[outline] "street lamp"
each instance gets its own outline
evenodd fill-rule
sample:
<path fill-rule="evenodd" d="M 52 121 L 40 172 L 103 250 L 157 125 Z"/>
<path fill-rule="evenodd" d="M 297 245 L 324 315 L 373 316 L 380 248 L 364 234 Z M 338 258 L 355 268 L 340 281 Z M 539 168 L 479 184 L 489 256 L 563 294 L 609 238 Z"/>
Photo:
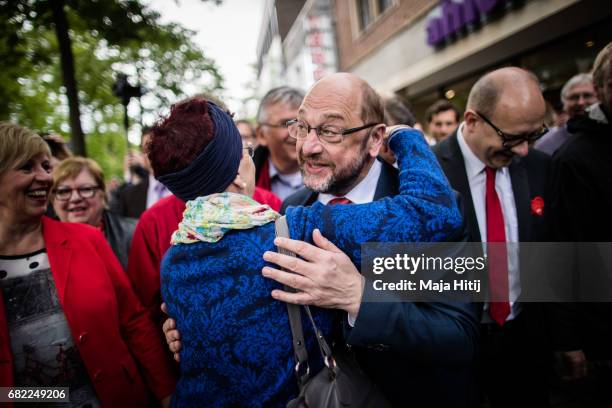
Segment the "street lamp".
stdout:
<path fill-rule="evenodd" d="M 115 96 L 119 97 L 124 108 L 124 124 L 127 146 L 129 151 L 129 141 L 128 137 L 129 121 L 128 112 L 127 107 L 132 97 L 139 98 L 146 92 L 140 85 L 132 86 L 128 81 L 126 74 L 120 73 L 112 87 L 112 91 Z"/>

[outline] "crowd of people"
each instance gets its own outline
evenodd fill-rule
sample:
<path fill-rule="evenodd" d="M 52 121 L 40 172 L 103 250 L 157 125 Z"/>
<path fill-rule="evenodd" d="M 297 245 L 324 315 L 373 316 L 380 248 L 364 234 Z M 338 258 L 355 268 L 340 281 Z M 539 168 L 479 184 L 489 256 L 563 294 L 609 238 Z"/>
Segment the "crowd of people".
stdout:
<path fill-rule="evenodd" d="M 439 300 L 427 302 L 366 301 L 376 294 L 360 272 L 365 242 L 608 242 L 612 228 L 609 148 L 612 141 L 612 42 L 597 55 L 592 71 L 571 77 L 560 92 L 564 110 L 555 121 L 546 121 L 549 110 L 536 75 L 515 66 L 485 73 L 472 87 L 463 113 L 447 100 L 436 101 L 425 113 L 425 134 L 408 107 L 398 98 L 382 99 L 366 81 L 347 73 L 335 73 L 317 81 L 307 93 L 287 85 L 270 90 L 260 102 L 255 125 L 246 120 L 235 120 L 221 100 L 199 95 L 174 104 L 167 115 L 142 133 L 141 153 L 126 156 L 127 183 L 109 183 L 95 160 L 73 156 L 58 135 L 38 134 L 16 124 L 0 122 L 0 385 L 4 387 L 70 387 L 70 407 L 220 406 L 283 407 L 298 394 L 304 373 L 297 364 L 286 304 L 310 305 L 314 322 L 336 350 L 353 354 L 360 368 L 393 407 L 612 407 L 612 303 L 525 302 L 524 254 L 510 245 L 488 265 L 489 290 L 501 291 L 507 300 L 480 303 Z M 309 376 L 323 368 L 313 333 L 305 333 Z M 290 238 L 276 238 L 275 222 L 285 215 Z M 566 264 L 573 275 L 584 275 L 579 256 Z M 601 261 L 597 278 L 610 279 L 610 266 Z"/>

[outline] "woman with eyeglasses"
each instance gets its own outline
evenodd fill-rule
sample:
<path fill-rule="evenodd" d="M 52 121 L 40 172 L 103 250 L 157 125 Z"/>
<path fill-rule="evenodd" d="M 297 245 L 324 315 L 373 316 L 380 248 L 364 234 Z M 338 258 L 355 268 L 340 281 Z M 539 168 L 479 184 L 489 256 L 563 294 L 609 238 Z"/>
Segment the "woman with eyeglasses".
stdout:
<path fill-rule="evenodd" d="M 172 365 L 168 359 L 158 332 L 149 315 L 135 296 L 127 276 L 100 231 L 88 225 L 59 222 L 45 216 L 52 185 L 49 147 L 39 135 L 17 125 L 0 122 L 0 387 L 69 387 L 70 407 L 136 407 L 167 406 L 175 385 Z M 99 186 L 92 184 L 71 187 L 82 188 L 80 193 L 86 197 L 97 191 L 83 188 Z M 78 190 L 74 193 L 59 192 L 61 196 L 80 194 Z"/>
<path fill-rule="evenodd" d="M 81 157 L 71 157 L 61 162 L 53 171 L 53 184 L 51 197 L 55 213 L 62 222 L 74 222 L 88 224 L 101 230 L 125 270 L 126 270 L 130 246 L 137 220 L 116 215 L 107 210 L 107 196 L 105 188 L 104 176 L 101 168 L 94 160 Z"/>

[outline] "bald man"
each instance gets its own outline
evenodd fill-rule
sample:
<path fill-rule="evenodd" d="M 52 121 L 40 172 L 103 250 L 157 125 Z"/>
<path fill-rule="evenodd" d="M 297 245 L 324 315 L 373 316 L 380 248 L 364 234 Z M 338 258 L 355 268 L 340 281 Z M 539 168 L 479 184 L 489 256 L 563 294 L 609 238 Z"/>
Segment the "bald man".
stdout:
<path fill-rule="evenodd" d="M 263 259 L 299 274 L 308 275 L 308 286 L 297 286 L 298 294 L 275 290 L 271 293 L 274 298 L 282 301 L 337 309 L 343 337 L 335 339 L 337 343 L 351 345 L 364 372 L 377 384 L 394 407 L 421 407 L 426 408 L 471 407 L 473 402 L 472 369 L 478 334 L 477 313 L 473 304 L 453 302 L 362 302 L 364 283 L 359 271 L 346 255 L 322 238 L 315 246 L 299 241 L 299 248 L 277 245 L 295 252 L 303 258 L 298 262 L 268 252 Z M 297 154 L 306 187 L 287 198 L 283 205 L 310 205 L 317 201 L 327 205 L 352 203 L 359 204 L 398 194 L 399 180 L 397 168 L 377 160 L 385 131 L 383 106 L 380 97 L 365 81 L 351 74 L 337 73 L 319 80 L 306 95 L 293 125 L 309 131 L 298 136 L 293 128 L 288 131 L 296 137 Z M 180 349 L 179 336 L 172 321 L 163 325 L 171 351 L 176 352 Z M 265 267 L 264 276 L 289 285 L 282 271 Z M 351 220 L 356 224 L 372 220 Z"/>
<path fill-rule="evenodd" d="M 343 253 L 323 247 L 326 251 L 304 244 L 313 251 L 319 250 L 320 256 L 306 262 L 309 269 L 317 272 L 309 288 L 298 288 L 313 300 L 306 303 L 324 307 L 332 307 L 346 311 L 339 315 L 345 330 L 343 342 L 353 346 L 362 368 L 384 392 L 394 407 L 469 407 L 472 402 L 472 362 L 478 334 L 477 314 L 472 304 L 442 303 L 384 303 L 362 302 L 363 283 L 359 272 Z M 312 128 L 305 138 L 297 138 L 297 157 L 306 187 L 286 199 L 282 206 L 299 205 L 346 203 L 362 204 L 397 194 L 399 190 L 398 170 L 378 158 L 385 129 L 383 104 L 377 93 L 363 80 L 353 74 L 337 73 L 328 76 L 317 82 L 306 96 L 298 112 L 297 120 L 300 126 Z M 293 303 L 303 303 L 295 294 L 276 293 L 274 298 Z M 328 136 L 330 131 L 343 132 L 334 142 Z M 285 268 L 292 269 L 292 264 L 282 264 Z M 321 276 L 334 277 L 318 281 Z M 353 220 L 357 223 L 370 220 Z M 302 273 L 297 267 L 293 272 Z M 270 261 L 280 265 L 279 260 Z"/>
<path fill-rule="evenodd" d="M 550 159 L 546 154 L 529 148 L 545 131 L 543 124 L 546 107 L 537 78 L 532 74 L 519 68 L 509 67 L 491 72 L 478 80 L 470 92 L 463 122 L 454 134 L 434 147 L 434 151 L 453 188 L 463 194 L 466 222 L 472 241 L 491 242 L 517 242 L 546 241 L 548 232 L 543 216 L 546 209 L 545 187 Z M 507 297 L 508 301 L 484 305 L 481 321 L 480 387 L 484 398 L 488 399 L 492 407 L 547 406 L 547 384 L 546 360 L 549 355 L 544 338 L 541 305 L 532 303 L 521 303 L 521 267 L 516 246 L 509 245 L 502 255 L 496 254 L 497 263 L 489 268 L 490 290 L 495 290 Z"/>

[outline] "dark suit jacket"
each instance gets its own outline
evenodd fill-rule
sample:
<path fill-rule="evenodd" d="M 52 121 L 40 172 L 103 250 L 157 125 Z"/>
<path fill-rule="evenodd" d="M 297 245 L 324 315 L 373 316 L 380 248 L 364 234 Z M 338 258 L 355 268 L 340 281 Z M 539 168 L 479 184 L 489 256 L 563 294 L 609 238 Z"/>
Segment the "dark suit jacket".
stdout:
<path fill-rule="evenodd" d="M 531 201 L 538 196 L 543 197 L 545 204 L 544 215 L 546 214 L 547 182 L 549 173 L 550 157 L 544 153 L 537 150 L 531 149 L 528 155 L 522 158 L 515 158 L 509 167 L 510 174 L 517 212 L 520 242 L 528 242 L 547 241 L 549 234 L 545 216 L 534 215 L 531 210 Z M 465 220 L 471 240 L 475 242 L 481 242 L 481 237 L 463 157 L 457 139 L 457 132 L 432 148 L 453 189 L 459 192 L 463 198 Z"/>
<path fill-rule="evenodd" d="M 345 341 L 353 347 L 361 367 L 382 390 L 395 407 L 463 407 L 472 405 L 473 390 L 471 366 L 478 335 L 476 317 L 477 312 L 471 304 L 433 303 L 416 306 L 410 303 L 393 302 L 389 303 L 362 303 L 354 328 L 350 329 L 346 323 L 346 313 L 339 316 L 345 327 Z M 398 170 L 383 161 L 383 166 L 376 190 L 374 200 L 398 194 L 399 189 Z M 316 202 L 318 194 L 304 187 L 286 199 L 281 209 L 282 214 L 290 206 L 307 206 Z M 461 327 L 461 335 L 457 336 L 457 326 Z M 456 347 L 447 347 L 452 343 Z"/>
<path fill-rule="evenodd" d="M 547 216 L 548 182 L 550 162 L 550 157 L 544 153 L 531 148 L 527 156 L 514 159 L 509 168 L 517 213 L 519 238 L 519 242 L 527 242 L 550 241 Z M 464 215 L 471 240 L 475 242 L 481 242 L 481 237 L 465 166 L 464 159 L 460 149 L 457 137 L 457 132 L 432 148 L 452 187 L 462 195 L 464 206 Z M 545 369 L 549 357 L 550 343 L 545 325 L 546 319 L 546 312 L 542 303 L 523 303 L 520 316 L 524 320 L 526 329 L 522 332 L 530 345 L 529 352 L 535 368 Z M 530 285 L 524 285 L 527 280 L 525 274 L 530 257 L 540 255 L 536 253 L 531 253 L 524 245 L 521 249 L 520 269 L 521 273 L 521 297 L 526 296 Z M 531 201 L 538 196 L 542 197 L 545 203 L 543 215 L 536 215 L 531 209 Z M 479 312 L 482 313 L 482 305 L 479 305 Z"/>
<path fill-rule="evenodd" d="M 149 180 L 146 176 L 139 184 L 129 185 L 123 188 L 118 195 L 115 202 L 111 204 L 111 211 L 121 216 L 138 219 L 142 213 L 146 210 L 147 199 L 147 195 L 149 184 Z"/>

